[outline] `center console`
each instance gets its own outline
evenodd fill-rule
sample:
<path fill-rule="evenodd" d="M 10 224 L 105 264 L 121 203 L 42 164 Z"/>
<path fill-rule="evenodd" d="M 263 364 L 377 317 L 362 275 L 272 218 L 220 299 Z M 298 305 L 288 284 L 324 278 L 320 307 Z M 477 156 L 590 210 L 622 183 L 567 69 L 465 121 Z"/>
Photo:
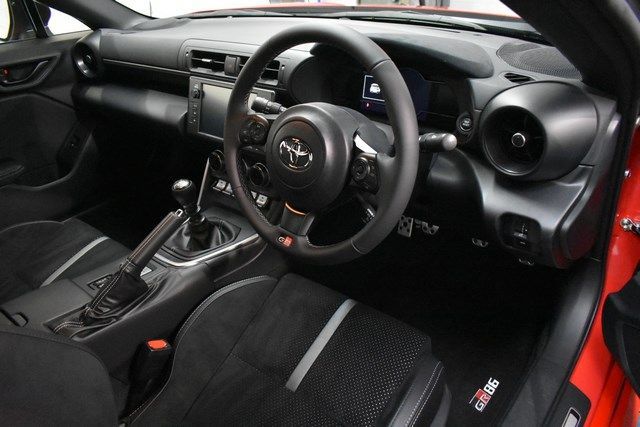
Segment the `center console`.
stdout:
<path fill-rule="evenodd" d="M 227 188 L 223 169 L 216 171 L 208 160 L 200 190 L 188 180 L 178 180 L 171 189 L 182 209 L 170 213 L 130 255 L 109 264 L 97 266 L 94 270 L 81 276 L 59 281 L 23 295 L 0 306 L 1 322 L 66 336 L 89 346 L 103 359 L 111 371 L 127 365 L 133 356 L 138 344 L 150 338 L 169 337 L 174 330 L 199 303 L 222 286 L 245 274 L 252 275 L 253 261 L 263 253 L 265 244 L 238 210 L 231 192 Z M 272 203 L 271 199 L 263 193 L 255 193 L 267 216 Z"/>

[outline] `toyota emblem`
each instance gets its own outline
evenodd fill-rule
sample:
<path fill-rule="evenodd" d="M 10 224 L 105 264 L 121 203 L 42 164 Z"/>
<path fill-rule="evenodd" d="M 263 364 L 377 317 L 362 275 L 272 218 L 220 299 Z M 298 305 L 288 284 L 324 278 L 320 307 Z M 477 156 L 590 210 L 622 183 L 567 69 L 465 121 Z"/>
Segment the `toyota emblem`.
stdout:
<path fill-rule="evenodd" d="M 293 170 L 299 171 L 308 169 L 311 165 L 313 161 L 313 154 L 309 146 L 298 138 L 292 137 L 288 137 L 280 142 L 279 149 L 280 160 L 289 168 Z"/>

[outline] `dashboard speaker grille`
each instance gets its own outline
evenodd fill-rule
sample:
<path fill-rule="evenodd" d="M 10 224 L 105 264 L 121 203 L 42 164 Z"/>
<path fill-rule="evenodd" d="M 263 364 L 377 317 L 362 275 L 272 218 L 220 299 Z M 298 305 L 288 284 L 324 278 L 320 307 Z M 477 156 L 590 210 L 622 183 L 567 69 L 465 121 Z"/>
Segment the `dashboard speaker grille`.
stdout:
<path fill-rule="evenodd" d="M 500 47 L 495 54 L 508 64 L 516 68 L 533 72 L 564 78 L 581 79 L 581 74 L 557 49 L 549 46 L 544 46 L 532 43 L 506 43 Z"/>

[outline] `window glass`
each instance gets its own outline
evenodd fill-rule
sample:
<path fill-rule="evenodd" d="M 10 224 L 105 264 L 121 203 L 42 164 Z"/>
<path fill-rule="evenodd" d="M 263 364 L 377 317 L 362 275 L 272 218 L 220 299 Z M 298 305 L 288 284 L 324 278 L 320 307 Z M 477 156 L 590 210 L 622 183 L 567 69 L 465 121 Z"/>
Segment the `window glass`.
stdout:
<path fill-rule="evenodd" d="M 4 41 L 8 38 L 9 34 L 10 26 L 11 22 L 10 13 L 8 6 L 8 0 L 0 0 L 0 41 Z"/>
<path fill-rule="evenodd" d="M 44 24 L 48 27 L 50 34 L 55 35 L 90 30 L 87 26 L 75 18 L 69 15 L 52 8 L 47 8 L 40 5 L 39 10 Z"/>
<path fill-rule="evenodd" d="M 22 40 L 32 39 L 36 37 L 31 21 L 26 13 L 22 2 L 15 0 L 0 0 L 0 43 L 10 42 Z"/>

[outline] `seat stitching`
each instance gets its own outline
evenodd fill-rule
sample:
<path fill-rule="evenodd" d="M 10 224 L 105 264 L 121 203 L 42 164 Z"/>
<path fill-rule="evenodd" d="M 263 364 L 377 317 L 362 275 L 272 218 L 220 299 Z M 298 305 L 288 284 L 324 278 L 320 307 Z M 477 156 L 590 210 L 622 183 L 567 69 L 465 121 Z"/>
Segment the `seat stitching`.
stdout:
<path fill-rule="evenodd" d="M 400 413 L 400 409 L 403 407 L 411 393 L 417 384 L 417 382 L 416 381 L 412 381 L 411 386 L 408 391 L 404 396 L 401 402 L 396 411 L 394 416 L 389 424 L 392 425 L 399 415 Z M 427 346 L 423 346 L 423 349 L 421 354 L 415 359 L 419 361 L 419 364 L 421 359 L 422 360 L 426 353 L 427 354 L 431 354 L 424 348 Z"/>
<path fill-rule="evenodd" d="M 106 295 L 115 285 L 119 279 L 124 273 L 124 269 L 125 268 L 121 267 L 117 275 L 113 277 L 109 284 L 103 288 L 99 294 L 96 297 L 89 305 L 90 308 L 93 309 L 99 305 L 102 301 Z"/>
<path fill-rule="evenodd" d="M 182 336 L 183 330 L 191 326 L 191 323 L 197 319 L 193 317 L 197 318 L 206 307 L 214 302 L 224 291 L 230 287 L 235 286 L 241 287 L 241 284 L 251 284 L 248 282 L 259 279 L 272 279 L 270 276 L 262 275 L 241 280 L 227 285 L 215 292 L 203 301 L 189 316 L 183 324 L 176 335 L 173 356 L 169 376 L 159 391 L 141 404 L 127 417 L 132 421 L 142 415 L 165 390 L 172 378 L 175 362 L 175 357 L 178 351 Z"/>
<path fill-rule="evenodd" d="M 405 426 L 409 426 L 409 425 L 425 394 L 426 394 L 429 387 L 438 367 L 439 367 L 441 363 L 442 362 L 438 361 L 430 377 L 428 382 L 425 387 L 425 388 L 407 420 Z"/>
<path fill-rule="evenodd" d="M 81 322 L 77 321 L 65 321 L 54 328 L 54 333 L 58 333 L 61 329 L 67 326 L 83 326 L 85 325 Z"/>
<path fill-rule="evenodd" d="M 415 417 L 411 425 L 413 427 L 419 418 L 422 411 L 428 402 L 432 394 L 435 389 L 441 375 L 444 369 L 445 368 L 441 367 L 431 390 L 427 396 L 426 400 L 423 403 Z"/>
<path fill-rule="evenodd" d="M 400 413 L 400 409 L 403 407 L 406 402 L 406 401 L 415 387 L 417 383 L 416 381 L 413 381 L 408 391 L 405 395 L 400 404 L 397 411 L 396 412 L 389 425 L 393 425 L 394 421 L 396 420 Z"/>

